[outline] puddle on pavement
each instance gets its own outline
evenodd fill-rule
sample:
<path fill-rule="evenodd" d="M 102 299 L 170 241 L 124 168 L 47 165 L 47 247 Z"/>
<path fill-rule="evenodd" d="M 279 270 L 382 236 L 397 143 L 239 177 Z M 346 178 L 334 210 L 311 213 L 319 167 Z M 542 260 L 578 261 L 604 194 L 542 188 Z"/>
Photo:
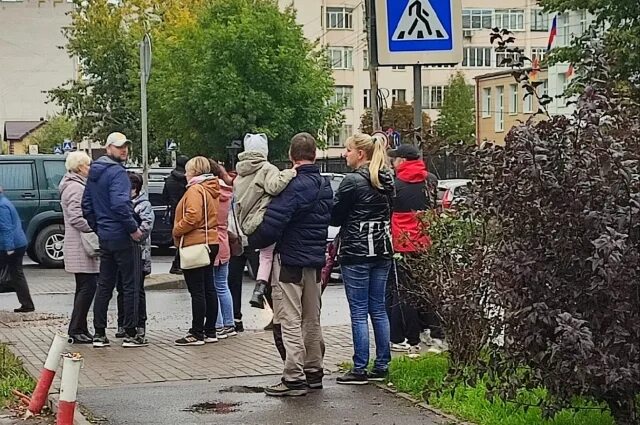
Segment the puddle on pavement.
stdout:
<path fill-rule="evenodd" d="M 231 387 L 226 387 L 220 390 L 219 391 L 219 392 L 224 393 L 239 393 L 244 394 L 257 393 L 261 393 L 265 392 L 263 387 L 248 386 L 229 386 Z"/>
<path fill-rule="evenodd" d="M 241 403 L 215 402 L 205 402 L 192 405 L 188 408 L 182 409 L 184 411 L 196 413 L 206 413 L 227 414 L 232 413 L 238 411 L 237 407 Z"/>

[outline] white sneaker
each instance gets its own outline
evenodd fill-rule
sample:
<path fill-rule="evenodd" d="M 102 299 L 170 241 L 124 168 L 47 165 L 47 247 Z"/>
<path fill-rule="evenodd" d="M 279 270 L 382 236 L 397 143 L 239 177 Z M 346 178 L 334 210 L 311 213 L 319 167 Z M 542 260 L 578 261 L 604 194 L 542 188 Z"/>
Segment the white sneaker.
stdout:
<path fill-rule="evenodd" d="M 410 349 L 410 345 L 405 341 L 399 344 L 391 343 L 391 351 L 396 352 L 406 352 Z"/>
<path fill-rule="evenodd" d="M 420 334 L 420 339 L 423 344 L 427 346 L 431 346 L 433 343 L 433 338 L 431 337 L 431 333 L 430 329 L 426 329 L 425 331 Z"/>
<path fill-rule="evenodd" d="M 205 336 L 204 341 L 204 343 L 217 343 L 219 341 L 218 337 L 213 337 Z"/>
<path fill-rule="evenodd" d="M 448 351 L 448 345 L 444 340 L 436 338 L 433 338 L 433 343 L 431 347 L 427 350 L 427 352 L 432 353 L 439 354 L 443 352 Z"/>
<path fill-rule="evenodd" d="M 216 333 L 217 339 L 222 340 L 222 339 L 226 339 L 228 337 L 224 332 L 224 328 L 216 328 Z"/>
<path fill-rule="evenodd" d="M 412 358 L 416 358 L 420 357 L 420 352 L 421 348 L 420 345 L 414 345 L 416 346 L 411 346 L 409 347 L 407 357 Z"/>

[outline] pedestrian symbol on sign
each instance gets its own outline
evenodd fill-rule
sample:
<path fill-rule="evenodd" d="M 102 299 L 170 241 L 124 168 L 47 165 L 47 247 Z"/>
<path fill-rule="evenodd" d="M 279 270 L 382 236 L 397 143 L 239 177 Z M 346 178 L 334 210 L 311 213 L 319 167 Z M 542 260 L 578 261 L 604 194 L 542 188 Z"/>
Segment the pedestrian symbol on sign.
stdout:
<path fill-rule="evenodd" d="M 448 34 L 433 8 L 429 0 L 412 0 L 407 5 L 400 19 L 392 37 L 392 41 L 440 40 L 449 38 Z"/>

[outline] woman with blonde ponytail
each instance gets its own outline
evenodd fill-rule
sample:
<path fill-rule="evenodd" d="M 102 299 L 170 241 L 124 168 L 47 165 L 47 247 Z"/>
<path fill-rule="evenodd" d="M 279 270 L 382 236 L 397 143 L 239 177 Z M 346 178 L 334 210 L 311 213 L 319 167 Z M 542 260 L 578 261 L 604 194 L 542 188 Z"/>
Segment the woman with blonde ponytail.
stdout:
<path fill-rule="evenodd" d="M 390 359 L 390 329 L 385 307 L 385 288 L 392 262 L 393 252 L 390 235 L 391 201 L 394 189 L 392 176 L 387 165 L 385 140 L 380 137 L 357 133 L 348 139 L 344 156 L 349 167 L 355 170 L 344 178 L 335 196 L 331 225 L 341 226 L 339 256 L 346 293 L 350 309 L 354 347 L 354 365 L 352 370 L 337 379 L 338 384 L 364 385 L 369 381 L 382 381 L 387 376 Z M 369 340 L 368 319 L 369 315 L 373 326 L 376 349 L 376 356 L 372 371 L 367 371 L 369 360 Z"/>

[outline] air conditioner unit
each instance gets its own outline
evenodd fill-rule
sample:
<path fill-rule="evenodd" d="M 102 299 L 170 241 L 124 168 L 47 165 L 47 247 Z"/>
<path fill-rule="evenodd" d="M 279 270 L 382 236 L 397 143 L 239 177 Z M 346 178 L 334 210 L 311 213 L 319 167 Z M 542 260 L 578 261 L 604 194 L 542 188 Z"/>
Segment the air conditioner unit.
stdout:
<path fill-rule="evenodd" d="M 463 37 L 469 39 L 471 39 L 473 34 L 473 31 L 471 30 L 463 30 Z"/>

